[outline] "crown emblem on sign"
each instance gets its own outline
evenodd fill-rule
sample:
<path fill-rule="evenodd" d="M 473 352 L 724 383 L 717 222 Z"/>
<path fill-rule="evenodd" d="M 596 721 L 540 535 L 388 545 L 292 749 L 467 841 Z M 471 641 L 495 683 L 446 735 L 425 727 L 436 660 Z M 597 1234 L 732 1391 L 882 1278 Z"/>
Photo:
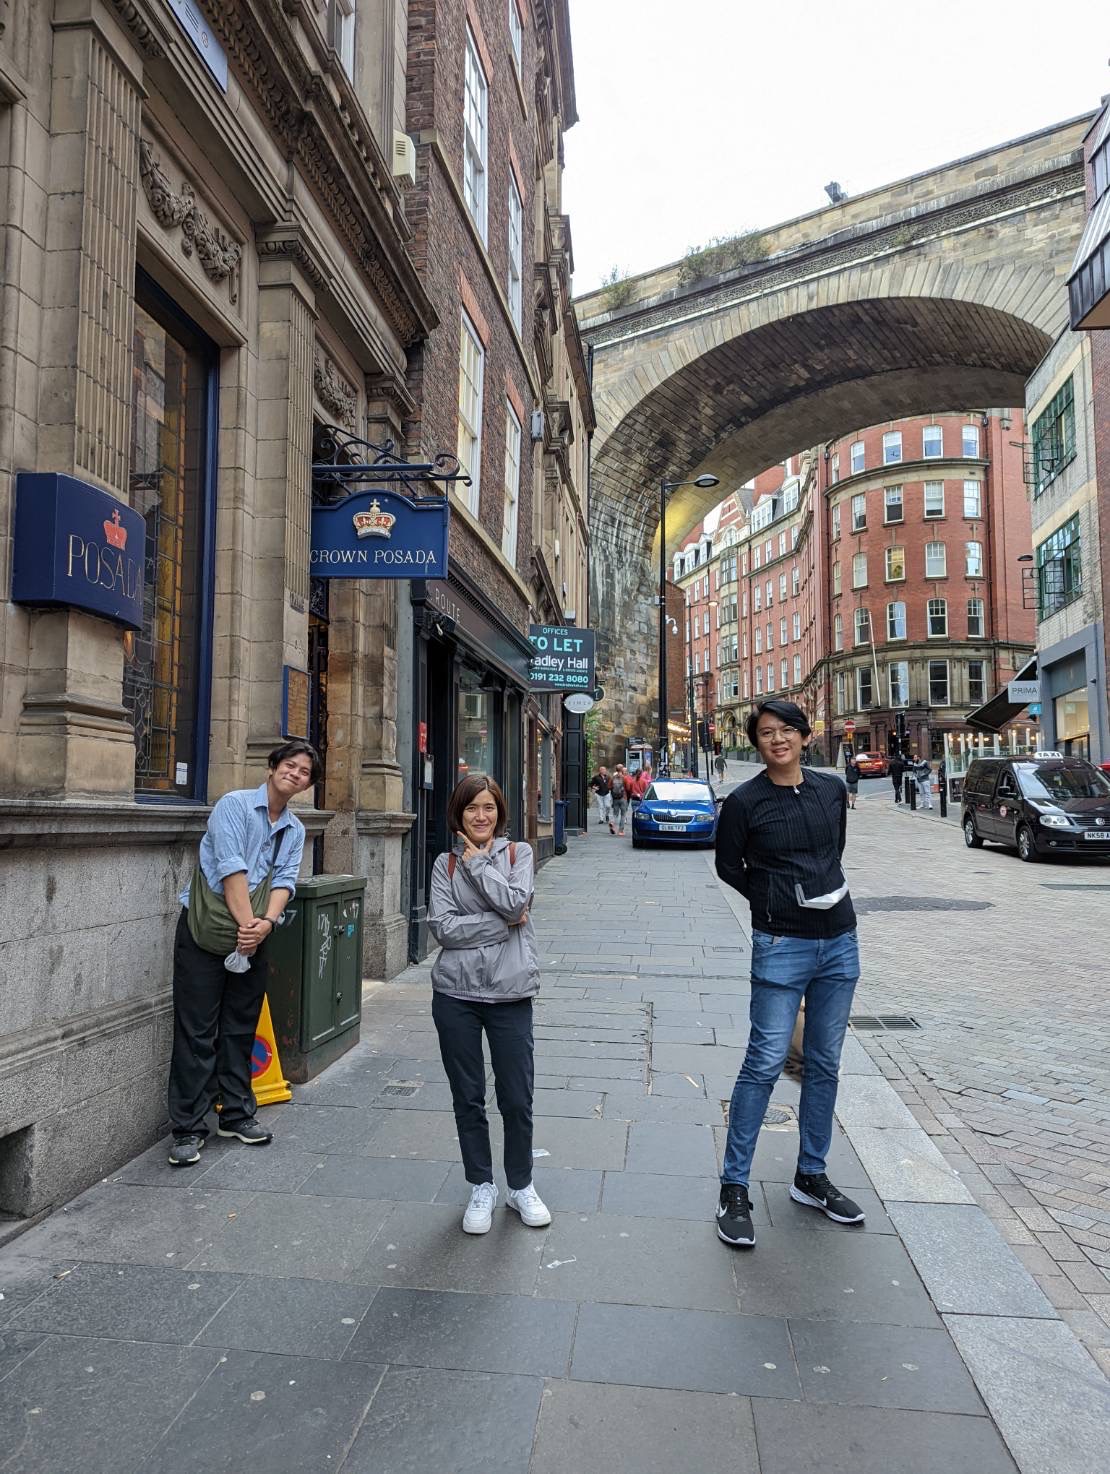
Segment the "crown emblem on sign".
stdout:
<path fill-rule="evenodd" d="M 119 509 L 113 511 L 111 519 L 104 521 L 103 526 L 106 540 L 109 545 L 121 549 L 126 548 L 127 536 L 127 529 L 121 525 Z"/>
<path fill-rule="evenodd" d="M 373 498 L 367 511 L 355 513 L 352 519 L 357 538 L 377 537 L 389 539 L 392 529 L 397 519 L 394 514 L 382 510 L 377 498 Z"/>

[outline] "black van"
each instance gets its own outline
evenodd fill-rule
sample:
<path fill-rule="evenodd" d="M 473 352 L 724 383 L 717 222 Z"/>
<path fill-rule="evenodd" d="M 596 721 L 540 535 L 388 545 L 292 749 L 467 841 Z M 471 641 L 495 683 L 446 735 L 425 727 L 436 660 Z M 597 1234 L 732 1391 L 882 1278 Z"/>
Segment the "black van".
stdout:
<path fill-rule="evenodd" d="M 1035 861 L 1046 853 L 1069 853 L 1110 857 L 1110 779 L 1085 760 L 1049 751 L 1024 756 L 973 760 L 964 779 L 962 791 L 962 827 L 969 849 L 990 841 L 1014 847 L 1023 861 Z"/>

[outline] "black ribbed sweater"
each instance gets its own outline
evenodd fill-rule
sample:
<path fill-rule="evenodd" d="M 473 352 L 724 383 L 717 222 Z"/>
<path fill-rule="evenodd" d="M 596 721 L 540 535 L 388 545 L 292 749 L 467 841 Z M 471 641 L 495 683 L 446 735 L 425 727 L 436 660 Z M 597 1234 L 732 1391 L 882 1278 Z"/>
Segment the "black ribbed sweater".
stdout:
<path fill-rule="evenodd" d="M 844 881 L 840 862 L 846 839 L 847 791 L 839 777 L 806 769 L 798 787 L 775 785 L 764 771 L 732 792 L 722 806 L 716 838 L 716 871 L 721 879 L 744 895 L 750 904 L 753 929 L 780 935 L 812 938 L 831 937 L 853 929 L 857 923 L 851 899 L 847 894 L 830 910 L 807 909 L 798 905 L 795 886 L 800 882 L 803 895 L 810 897 L 835 891 Z"/>

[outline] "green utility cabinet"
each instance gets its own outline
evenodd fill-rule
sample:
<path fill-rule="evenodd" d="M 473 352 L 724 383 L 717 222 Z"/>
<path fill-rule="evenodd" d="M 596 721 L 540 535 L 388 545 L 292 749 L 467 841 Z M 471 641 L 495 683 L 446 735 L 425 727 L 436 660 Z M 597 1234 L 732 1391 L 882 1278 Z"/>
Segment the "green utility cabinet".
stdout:
<path fill-rule="evenodd" d="M 288 1081 L 304 1084 L 358 1042 L 361 1016 L 363 915 L 365 879 L 349 875 L 320 875 L 298 882 L 297 891 L 269 945 L 269 974 L 267 992 L 282 1069 Z"/>

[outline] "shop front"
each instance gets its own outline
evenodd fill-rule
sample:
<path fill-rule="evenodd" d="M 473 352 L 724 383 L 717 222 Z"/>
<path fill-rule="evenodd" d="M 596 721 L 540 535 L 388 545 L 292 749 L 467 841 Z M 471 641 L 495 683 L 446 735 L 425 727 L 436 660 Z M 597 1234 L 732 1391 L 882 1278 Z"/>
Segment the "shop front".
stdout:
<path fill-rule="evenodd" d="M 1098 763 L 1110 759 L 1110 734 L 1107 730 L 1104 681 L 1101 669 L 1102 639 L 1100 623 L 1092 623 L 1077 634 L 1039 652 L 1041 687 L 1041 715 L 1046 745 L 1069 756 L 1081 757 Z"/>
<path fill-rule="evenodd" d="M 452 568 L 447 580 L 413 580 L 410 586 L 413 623 L 412 712 L 412 806 L 416 816 L 409 840 L 409 956 L 414 962 L 425 957 L 431 945 L 427 929 L 428 886 L 435 857 L 449 847 L 446 809 L 455 784 L 469 773 L 480 772 L 493 776 L 505 793 L 510 833 L 526 835 L 526 815 L 535 808 L 527 802 L 526 785 L 530 782 L 541 798 L 549 787 L 554 758 L 551 727 L 545 713 L 528 709 L 529 643 L 463 572 Z M 524 747 L 527 717 L 528 753 Z"/>

